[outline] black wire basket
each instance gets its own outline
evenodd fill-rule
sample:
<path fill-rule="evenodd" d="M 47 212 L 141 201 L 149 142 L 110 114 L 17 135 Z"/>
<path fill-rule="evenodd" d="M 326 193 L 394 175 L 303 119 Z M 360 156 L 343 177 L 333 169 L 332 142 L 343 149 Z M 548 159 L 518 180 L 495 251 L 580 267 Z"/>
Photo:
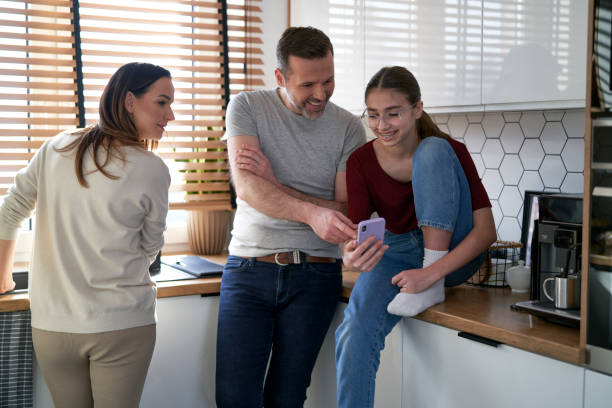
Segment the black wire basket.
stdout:
<path fill-rule="evenodd" d="M 503 287 L 508 286 L 506 279 L 506 271 L 511 267 L 518 264 L 522 244 L 518 242 L 508 241 L 502 241 L 498 240 L 488 248 L 485 260 L 481 266 L 467 282 L 468 284 L 477 286 L 488 287 Z"/>

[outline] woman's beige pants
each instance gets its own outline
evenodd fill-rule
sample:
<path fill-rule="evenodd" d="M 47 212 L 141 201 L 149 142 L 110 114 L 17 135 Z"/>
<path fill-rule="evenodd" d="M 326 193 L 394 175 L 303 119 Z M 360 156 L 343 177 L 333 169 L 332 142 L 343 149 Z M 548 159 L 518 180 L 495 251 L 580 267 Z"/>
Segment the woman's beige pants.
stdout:
<path fill-rule="evenodd" d="M 156 324 L 128 329 L 90 334 L 80 334 L 46 331 L 33 328 L 33 342 L 37 361 L 51 393 L 56 408 L 137 408 L 139 403 L 155 344 L 156 334 Z"/>

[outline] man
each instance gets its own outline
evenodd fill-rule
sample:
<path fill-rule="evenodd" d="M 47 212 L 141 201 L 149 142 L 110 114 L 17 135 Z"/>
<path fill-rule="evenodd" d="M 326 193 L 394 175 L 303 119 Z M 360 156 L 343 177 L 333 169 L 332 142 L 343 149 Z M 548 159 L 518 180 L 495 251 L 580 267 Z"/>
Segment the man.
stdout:
<path fill-rule="evenodd" d="M 356 237 L 355 225 L 345 216 L 347 195 L 344 165 L 350 153 L 365 142 L 365 131 L 358 118 L 328 101 L 334 90 L 333 46 L 325 33 L 311 27 L 293 27 L 284 32 L 277 46 L 276 89 L 242 93 L 233 98 L 227 109 L 226 135 L 232 178 L 238 197 L 228 261 L 225 266 L 221 288 L 217 348 L 216 397 L 218 408 L 259 407 L 303 407 L 312 369 L 336 308 L 342 284 L 339 244 Z"/>

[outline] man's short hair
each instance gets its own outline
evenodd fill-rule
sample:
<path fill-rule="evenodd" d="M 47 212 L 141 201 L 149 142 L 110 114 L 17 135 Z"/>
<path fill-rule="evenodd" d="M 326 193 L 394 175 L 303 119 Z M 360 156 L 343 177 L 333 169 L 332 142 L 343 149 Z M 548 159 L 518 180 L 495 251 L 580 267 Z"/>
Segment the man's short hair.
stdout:
<path fill-rule="evenodd" d="M 329 51 L 333 56 L 333 47 L 328 36 L 320 30 L 309 25 L 308 27 L 290 27 L 285 30 L 280 39 L 277 45 L 276 54 L 278 67 L 283 74 L 287 76 L 289 67 L 288 63 L 289 57 L 291 55 L 307 59 L 316 59 L 326 57 Z"/>

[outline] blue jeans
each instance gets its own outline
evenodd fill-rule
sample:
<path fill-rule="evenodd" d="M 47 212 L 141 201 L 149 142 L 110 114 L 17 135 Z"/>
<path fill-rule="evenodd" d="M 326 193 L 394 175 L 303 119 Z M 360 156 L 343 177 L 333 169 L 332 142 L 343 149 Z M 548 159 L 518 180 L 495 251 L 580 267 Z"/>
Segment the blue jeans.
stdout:
<path fill-rule="evenodd" d="M 342 285 L 341 262 L 331 263 L 306 263 L 283 266 L 230 255 L 223 271 L 218 327 L 216 379 L 216 401 L 218 407 L 279 408 L 302 407 L 306 398 L 306 392 L 317 356 L 337 307 Z M 266 376 L 266 369 L 271 352 L 271 357 Z"/>
<path fill-rule="evenodd" d="M 336 359 L 339 408 L 374 407 L 375 379 L 386 337 L 402 317 L 387 313 L 387 305 L 399 291 L 398 287 L 391 284 L 391 278 L 402 270 L 420 268 L 423 260 L 423 237 L 421 229 L 402 234 L 385 233 L 385 244 L 390 246 L 377 265 L 371 271 L 361 274 L 353 288 L 343 321 L 336 331 Z M 413 186 L 416 214 L 419 226 L 426 225 L 453 232 L 449 249 L 456 247 L 473 228 L 470 190 L 464 171 L 451 146 L 442 139 L 430 136 L 420 143 L 413 158 Z M 481 266 L 485 253 L 447 276 L 445 280 L 445 286 L 454 286 L 464 282 Z"/>

